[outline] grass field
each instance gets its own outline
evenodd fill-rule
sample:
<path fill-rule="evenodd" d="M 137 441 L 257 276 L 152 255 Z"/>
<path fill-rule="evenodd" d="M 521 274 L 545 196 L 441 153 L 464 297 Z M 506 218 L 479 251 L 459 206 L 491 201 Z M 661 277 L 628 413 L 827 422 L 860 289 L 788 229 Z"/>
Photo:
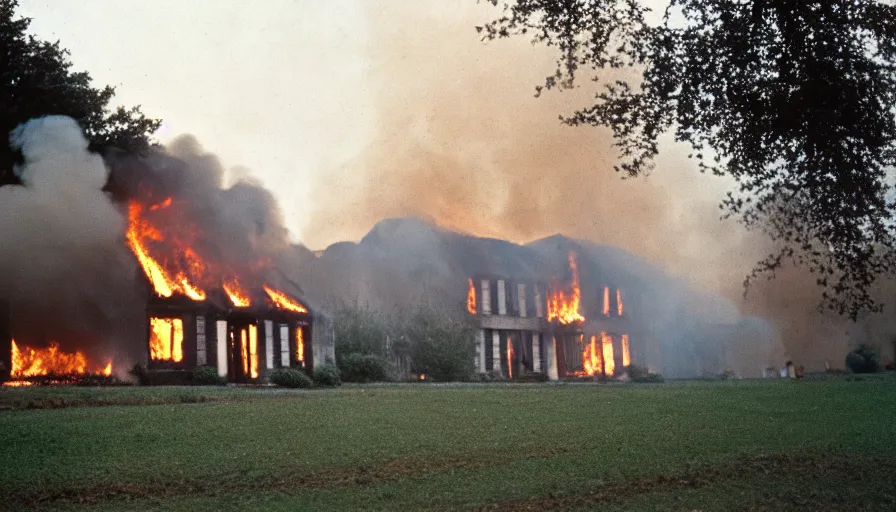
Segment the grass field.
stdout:
<path fill-rule="evenodd" d="M 431 385 L 379 386 L 307 391 L 190 388 L 2 389 L 0 397 L 0 506 L 13 511 L 37 507 L 49 510 L 347 510 L 370 509 L 423 510 L 483 509 L 488 510 L 896 510 L 896 378 L 863 380 L 694 382 L 653 385 Z"/>

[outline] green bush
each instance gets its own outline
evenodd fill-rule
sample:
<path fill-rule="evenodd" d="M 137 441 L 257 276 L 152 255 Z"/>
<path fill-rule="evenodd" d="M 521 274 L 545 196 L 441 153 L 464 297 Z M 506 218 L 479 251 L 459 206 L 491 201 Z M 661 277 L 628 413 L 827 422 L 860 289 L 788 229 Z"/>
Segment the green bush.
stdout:
<path fill-rule="evenodd" d="M 271 375 L 271 382 L 277 386 L 289 388 L 311 388 L 313 385 L 312 379 L 303 372 L 299 370 L 290 368 L 282 368 L 274 371 Z"/>
<path fill-rule="evenodd" d="M 877 351 L 871 347 L 866 345 L 862 345 L 847 354 L 845 361 L 846 367 L 853 373 L 859 374 L 864 373 L 875 373 L 880 371 L 880 360 Z"/>
<path fill-rule="evenodd" d="M 217 369 L 211 366 L 199 366 L 194 369 L 192 379 L 192 383 L 195 385 L 223 385 L 227 382 L 226 378 L 219 375 Z"/>
<path fill-rule="evenodd" d="M 326 364 L 314 370 L 314 384 L 320 387 L 335 387 L 340 385 L 341 383 L 338 369 L 334 365 Z"/>
<path fill-rule="evenodd" d="M 378 356 L 370 354 L 350 353 L 340 358 L 338 364 L 341 380 L 344 382 L 353 382 L 357 383 L 376 382 L 387 380 L 387 364 L 385 360 Z"/>
<path fill-rule="evenodd" d="M 631 365 L 626 368 L 629 378 L 632 382 L 643 383 L 660 383 L 665 381 L 661 374 L 651 373 L 647 368 L 643 368 L 635 365 Z"/>

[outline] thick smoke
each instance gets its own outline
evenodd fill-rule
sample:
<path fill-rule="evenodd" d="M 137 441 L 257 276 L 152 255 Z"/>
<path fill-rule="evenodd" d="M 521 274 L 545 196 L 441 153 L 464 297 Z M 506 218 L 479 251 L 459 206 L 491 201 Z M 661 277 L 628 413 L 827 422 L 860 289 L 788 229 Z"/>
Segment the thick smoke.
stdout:
<path fill-rule="evenodd" d="M 77 124 L 67 117 L 47 117 L 30 121 L 16 129 L 10 136 L 11 145 L 22 152 L 24 164 L 16 170 L 22 182 L 21 186 L 0 187 L 0 293 L 13 304 L 14 334 L 21 339 L 42 345 L 50 341 L 70 342 L 91 352 L 109 353 L 123 338 L 134 335 L 133 324 L 128 322 L 129 314 L 138 303 L 132 283 L 135 269 L 132 257 L 123 244 L 125 220 L 103 189 L 109 173 L 101 157 L 88 151 L 88 144 Z"/>
<path fill-rule="evenodd" d="M 48 117 L 29 121 L 11 133 L 10 144 L 21 151 L 25 164 L 16 170 L 23 185 L 0 187 L 0 299 L 12 303 L 12 331 L 21 344 L 40 347 L 57 340 L 65 351 L 82 350 L 93 363 L 112 358 L 119 370 L 145 358 L 145 307 L 149 291 L 133 254 L 126 245 L 127 205 L 132 199 L 149 206 L 173 197 L 172 207 L 158 210 L 156 219 L 171 236 L 188 232 L 209 262 L 222 263 L 225 267 L 248 272 L 268 272 L 264 279 L 281 288 L 288 284 L 275 265 L 289 246 L 288 233 L 273 195 L 243 172 L 230 179 L 217 157 L 205 151 L 191 135 L 176 139 L 170 146 L 139 157 L 112 153 L 105 159 L 87 150 L 88 143 L 76 122 L 66 117 Z"/>
<path fill-rule="evenodd" d="M 732 182 L 697 172 L 685 149 L 666 141 L 652 176 L 624 181 L 612 168 L 616 158 L 611 135 L 605 129 L 563 127 L 556 117 L 588 104 L 595 89 L 590 83 L 574 91 L 550 91 L 534 99 L 534 86 L 554 70 L 554 52 L 520 38 L 481 44 L 473 27 L 500 14 L 489 5 L 422 6 L 411 2 L 370 6 L 369 65 L 366 82 L 377 106 L 376 132 L 365 152 L 315 183 L 316 208 L 303 239 L 318 247 L 343 239 L 358 239 L 381 218 L 417 215 L 458 231 L 525 242 L 557 232 L 626 249 L 703 289 L 727 296 L 746 314 L 760 314 L 775 323 L 789 356 L 819 366 L 827 359 L 839 367 L 850 338 L 847 323 L 815 312 L 821 295 L 811 276 L 797 270 L 784 271 L 775 282 L 758 282 L 744 303 L 742 282 L 754 264 L 774 248 L 760 234 L 748 233 L 736 221 L 721 221 L 718 204 Z"/>

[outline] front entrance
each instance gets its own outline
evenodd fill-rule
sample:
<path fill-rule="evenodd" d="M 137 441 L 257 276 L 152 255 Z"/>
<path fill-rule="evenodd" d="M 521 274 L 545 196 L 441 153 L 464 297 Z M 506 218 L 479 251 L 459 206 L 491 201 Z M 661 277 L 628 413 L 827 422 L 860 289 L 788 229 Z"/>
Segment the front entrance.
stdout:
<path fill-rule="evenodd" d="M 242 322 L 233 322 L 228 325 L 228 356 L 229 368 L 228 377 L 231 382 L 242 383 L 248 383 L 257 379 L 259 375 L 258 370 L 258 327 L 254 321 L 246 321 Z"/>

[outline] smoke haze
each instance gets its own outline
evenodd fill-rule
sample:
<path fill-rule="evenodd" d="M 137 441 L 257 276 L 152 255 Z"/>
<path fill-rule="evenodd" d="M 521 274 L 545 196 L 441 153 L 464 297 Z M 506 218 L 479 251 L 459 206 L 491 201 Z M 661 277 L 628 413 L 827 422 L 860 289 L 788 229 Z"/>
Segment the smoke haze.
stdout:
<path fill-rule="evenodd" d="M 357 240 L 381 218 L 412 215 L 430 219 L 442 226 L 481 236 L 499 237 L 521 243 L 558 232 L 577 238 L 618 246 L 705 290 L 727 296 L 745 314 L 758 314 L 770 319 L 778 329 L 789 356 L 819 367 L 827 360 L 840 367 L 846 347 L 860 339 L 876 343 L 896 334 L 896 326 L 878 316 L 871 321 L 881 328 L 870 335 L 869 329 L 815 311 L 821 296 L 812 276 L 801 270 L 785 269 L 774 282 L 757 281 L 744 302 L 742 280 L 755 263 L 775 248 L 759 233 L 749 233 L 733 220 L 722 221 L 718 203 L 733 182 L 699 173 L 686 157 L 687 149 L 665 140 L 652 175 L 624 181 L 612 169 L 616 156 L 610 132 L 600 128 L 562 126 L 557 117 L 589 103 L 594 89 L 588 84 L 574 91 L 550 91 L 534 99 L 534 87 L 555 69 L 554 54 L 519 37 L 482 44 L 473 28 L 500 12 L 489 5 L 440 4 L 436 7 L 394 2 L 369 7 L 368 90 L 376 98 L 376 131 L 369 146 L 349 164 L 329 172 L 311 186 L 316 208 L 302 237 L 310 246 L 320 247 L 341 239 Z"/>

